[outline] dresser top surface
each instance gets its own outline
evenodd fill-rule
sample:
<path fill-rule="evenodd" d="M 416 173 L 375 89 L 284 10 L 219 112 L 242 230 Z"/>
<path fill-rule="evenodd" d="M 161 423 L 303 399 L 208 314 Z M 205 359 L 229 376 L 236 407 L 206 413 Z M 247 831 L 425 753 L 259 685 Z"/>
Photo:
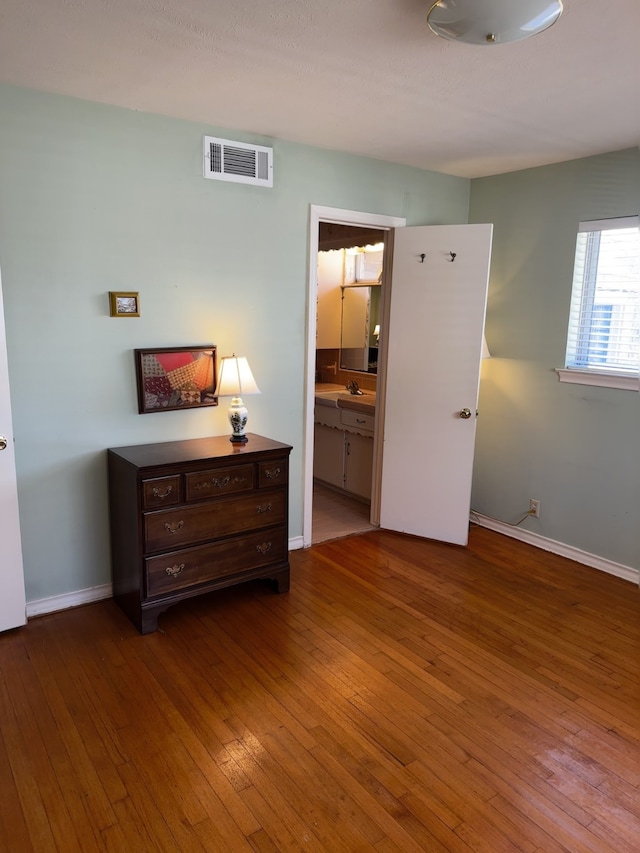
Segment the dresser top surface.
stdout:
<path fill-rule="evenodd" d="M 251 433 L 247 433 L 248 441 L 244 444 L 233 444 L 227 435 L 185 440 L 110 448 L 109 453 L 116 455 L 138 468 L 151 468 L 161 465 L 199 462 L 214 458 L 218 461 L 233 462 L 243 457 L 248 459 L 262 453 L 273 455 L 274 451 L 288 456 L 291 446 Z"/>

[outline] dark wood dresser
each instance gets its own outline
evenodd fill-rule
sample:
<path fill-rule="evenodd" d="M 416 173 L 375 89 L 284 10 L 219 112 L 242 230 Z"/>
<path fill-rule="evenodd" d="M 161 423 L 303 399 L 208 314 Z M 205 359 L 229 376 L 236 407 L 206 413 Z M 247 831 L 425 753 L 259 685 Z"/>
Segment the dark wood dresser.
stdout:
<path fill-rule="evenodd" d="M 226 436 L 108 449 L 111 542 L 114 598 L 143 635 L 157 630 L 158 616 L 176 602 L 220 588 L 258 578 L 270 578 L 279 593 L 289 590 L 288 533 L 288 466 L 291 447 L 251 433 L 247 444 L 232 444 Z"/>

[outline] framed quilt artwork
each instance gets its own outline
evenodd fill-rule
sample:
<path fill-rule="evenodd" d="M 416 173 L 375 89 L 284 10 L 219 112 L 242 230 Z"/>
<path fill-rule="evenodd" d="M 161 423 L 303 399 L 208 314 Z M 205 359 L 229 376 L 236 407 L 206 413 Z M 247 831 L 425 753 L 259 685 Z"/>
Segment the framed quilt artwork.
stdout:
<path fill-rule="evenodd" d="M 218 400 L 215 395 L 217 371 L 216 358 L 216 346 L 211 344 L 201 346 L 177 347 L 158 349 L 138 349 L 134 351 L 135 357 L 139 413 L 147 413 L 218 405 Z"/>

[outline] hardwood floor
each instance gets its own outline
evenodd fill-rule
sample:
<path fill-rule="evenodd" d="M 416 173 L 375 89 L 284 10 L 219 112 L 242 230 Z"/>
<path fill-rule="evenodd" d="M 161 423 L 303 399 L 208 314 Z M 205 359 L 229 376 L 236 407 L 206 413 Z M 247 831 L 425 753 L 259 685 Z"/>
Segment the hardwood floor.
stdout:
<path fill-rule="evenodd" d="M 15 853 L 30 851 L 379 851 L 574 853 L 636 853 L 640 848 L 640 599 L 636 586 L 477 527 L 466 549 L 376 531 L 292 553 L 292 591 L 280 597 L 257 581 L 175 606 L 160 618 L 161 632 L 141 637 L 111 600 L 41 618 L 0 637 L 0 848 Z"/>

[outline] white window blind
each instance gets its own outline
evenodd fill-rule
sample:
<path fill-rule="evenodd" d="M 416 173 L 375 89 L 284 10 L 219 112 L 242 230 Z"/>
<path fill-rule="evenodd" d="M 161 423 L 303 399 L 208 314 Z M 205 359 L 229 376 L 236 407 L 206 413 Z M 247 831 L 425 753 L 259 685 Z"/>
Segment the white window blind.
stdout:
<path fill-rule="evenodd" d="M 612 219 L 581 222 L 577 238 L 565 366 L 570 369 L 637 376 L 640 371 L 640 241 L 639 218 L 634 216 Z"/>

